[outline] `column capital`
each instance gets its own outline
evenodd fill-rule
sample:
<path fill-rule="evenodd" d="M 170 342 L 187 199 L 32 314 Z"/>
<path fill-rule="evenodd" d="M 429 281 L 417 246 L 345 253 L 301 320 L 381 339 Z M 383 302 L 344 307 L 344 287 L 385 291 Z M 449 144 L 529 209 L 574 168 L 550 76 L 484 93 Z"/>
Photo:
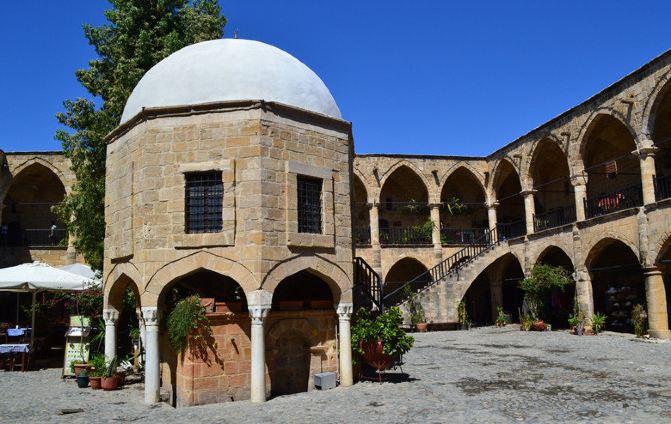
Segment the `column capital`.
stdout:
<path fill-rule="evenodd" d="M 260 305 L 249 305 L 248 310 L 252 321 L 252 325 L 262 325 L 269 312 L 271 308 L 271 304 L 262 304 Z"/>
<path fill-rule="evenodd" d="M 103 318 L 105 322 L 106 325 L 115 325 L 115 324 L 118 320 L 119 316 L 119 312 L 115 309 L 103 309 Z"/>
<path fill-rule="evenodd" d="M 574 175 L 570 177 L 571 184 L 575 187 L 578 186 L 583 186 L 587 185 L 588 177 L 587 175 Z"/>
<path fill-rule="evenodd" d="M 499 206 L 499 202 L 497 201 L 495 201 L 491 203 L 487 203 L 486 206 L 489 209 L 495 209 Z"/>
<path fill-rule="evenodd" d="M 661 270 L 657 267 L 653 265 L 647 265 L 649 266 L 644 266 L 643 271 L 645 277 L 650 276 L 661 275 L 663 274 Z"/>
<path fill-rule="evenodd" d="M 654 146 L 644 146 L 646 147 L 641 147 L 636 150 L 632 152 L 632 154 L 637 155 L 642 159 L 644 160 L 648 157 L 654 157 L 658 149 Z"/>
<path fill-rule="evenodd" d="M 533 189 L 529 189 L 527 190 L 522 190 L 520 193 L 521 195 L 526 197 L 527 196 L 535 194 L 538 191 Z"/>
<path fill-rule="evenodd" d="M 142 316 L 146 326 L 158 326 L 159 322 L 159 311 L 157 307 L 142 307 Z"/>
<path fill-rule="evenodd" d="M 353 311 L 353 303 L 340 303 L 336 305 L 336 311 L 338 315 L 340 320 L 349 320 L 351 315 Z"/>
<path fill-rule="evenodd" d="M 442 203 L 438 202 L 440 203 L 430 203 L 428 204 L 429 208 L 434 209 L 440 208 L 442 205 Z"/>

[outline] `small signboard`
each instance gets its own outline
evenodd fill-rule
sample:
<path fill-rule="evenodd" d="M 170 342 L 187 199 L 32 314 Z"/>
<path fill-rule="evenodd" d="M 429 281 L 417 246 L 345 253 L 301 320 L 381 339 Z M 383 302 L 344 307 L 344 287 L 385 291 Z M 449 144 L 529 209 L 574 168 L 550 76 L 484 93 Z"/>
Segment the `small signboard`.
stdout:
<path fill-rule="evenodd" d="M 87 363 L 89 359 L 89 349 L 90 347 L 89 338 L 91 330 L 90 325 L 90 319 L 79 316 L 71 316 L 70 321 L 70 326 L 65 335 L 66 340 L 65 347 L 64 363 L 63 372 L 63 376 L 74 376 L 74 372 L 69 365 L 74 361 Z"/>

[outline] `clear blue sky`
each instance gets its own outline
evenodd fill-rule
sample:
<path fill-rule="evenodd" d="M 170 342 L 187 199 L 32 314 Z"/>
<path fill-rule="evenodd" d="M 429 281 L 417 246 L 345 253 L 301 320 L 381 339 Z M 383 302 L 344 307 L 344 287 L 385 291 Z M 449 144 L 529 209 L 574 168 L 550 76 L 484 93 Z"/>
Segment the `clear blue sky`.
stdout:
<path fill-rule="evenodd" d="M 596 93 L 671 47 L 671 1 L 598 0 L 531 1 L 335 1 L 221 0 L 223 12 L 229 20 L 226 38 L 237 28 L 240 38 L 257 39 L 288 51 L 316 71 L 331 90 L 345 118 L 353 122 L 356 152 L 469 155 L 484 156 Z M 102 11 L 109 7 L 105 0 L 76 0 L 66 1 L 11 1 L 2 5 L 0 87 L 3 100 L 0 104 L 0 148 L 8 151 L 61 149 L 53 134 L 58 125 L 54 116 L 64 99 L 87 95 L 74 78 L 75 69 L 85 66 L 94 53 L 82 35 L 81 23 L 103 23 Z"/>

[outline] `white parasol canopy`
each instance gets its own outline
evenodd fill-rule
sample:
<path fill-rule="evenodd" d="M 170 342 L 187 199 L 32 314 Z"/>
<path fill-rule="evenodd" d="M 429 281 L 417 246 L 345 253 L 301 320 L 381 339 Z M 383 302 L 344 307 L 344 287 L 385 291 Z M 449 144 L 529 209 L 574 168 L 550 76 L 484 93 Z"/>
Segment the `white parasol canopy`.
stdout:
<path fill-rule="evenodd" d="M 11 267 L 0 269 L 0 291 L 32 292 L 36 291 L 55 290 L 80 291 L 99 284 L 94 280 L 81 275 L 55 268 L 43 262 L 33 262 Z"/>
<path fill-rule="evenodd" d="M 62 290 L 71 291 L 79 291 L 99 285 L 99 281 L 93 280 L 84 276 L 55 268 L 43 262 L 36 261 L 32 263 L 27 263 L 12 267 L 4 268 L 0 268 L 0 291 L 25 292 L 32 292 L 32 299 L 31 350 L 34 344 L 35 312 L 34 305 L 36 301 L 36 295 L 38 292 L 51 290 L 56 291 Z"/>
<path fill-rule="evenodd" d="M 94 272 L 90 266 L 84 264 L 78 263 L 73 264 L 61 266 L 57 268 L 62 270 L 85 277 L 92 281 L 96 282 L 100 280 L 98 273 Z"/>

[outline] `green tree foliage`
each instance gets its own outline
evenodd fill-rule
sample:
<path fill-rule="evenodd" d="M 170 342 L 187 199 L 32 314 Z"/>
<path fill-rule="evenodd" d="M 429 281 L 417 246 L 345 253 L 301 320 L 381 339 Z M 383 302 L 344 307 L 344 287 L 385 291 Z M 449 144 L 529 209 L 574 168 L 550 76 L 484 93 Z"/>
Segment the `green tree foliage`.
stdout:
<path fill-rule="evenodd" d="M 64 153 L 72 162 L 72 168 L 77 178 L 77 182 L 61 204 L 55 209 L 61 220 L 66 223 L 69 232 L 76 237 L 75 246 L 95 269 L 102 269 L 103 257 L 105 169 L 106 148 L 103 138 L 118 125 L 126 102 L 133 89 L 147 70 L 170 54 L 188 45 L 202 41 L 221 38 L 226 21 L 216 0 L 109 0 L 113 8 L 104 12 L 108 22 L 104 25 L 96 27 L 87 24 L 83 26 L 85 37 L 95 49 L 98 57 L 89 62 L 89 68 L 76 71 L 76 77 L 94 99 L 80 98 L 64 101 L 64 111 L 57 114 L 58 121 L 72 131 L 58 130 L 55 137 L 62 142 Z"/>
<path fill-rule="evenodd" d="M 552 289 L 557 288 L 563 291 L 568 286 L 574 282 L 570 277 L 568 271 L 562 267 L 539 263 L 533 267 L 530 276 L 520 281 L 519 286 L 524 293 L 524 299 L 527 304 L 530 313 L 533 319 L 539 319 L 542 312 L 545 297 Z"/>

